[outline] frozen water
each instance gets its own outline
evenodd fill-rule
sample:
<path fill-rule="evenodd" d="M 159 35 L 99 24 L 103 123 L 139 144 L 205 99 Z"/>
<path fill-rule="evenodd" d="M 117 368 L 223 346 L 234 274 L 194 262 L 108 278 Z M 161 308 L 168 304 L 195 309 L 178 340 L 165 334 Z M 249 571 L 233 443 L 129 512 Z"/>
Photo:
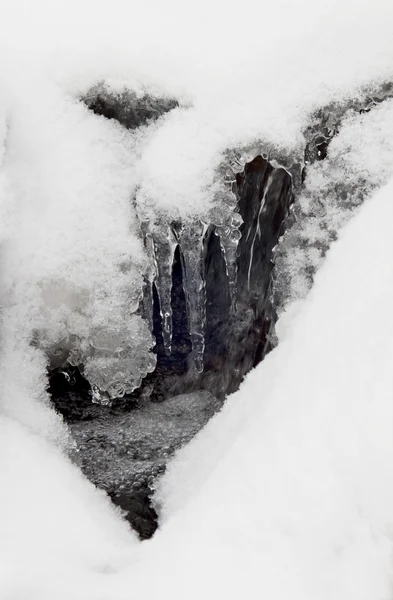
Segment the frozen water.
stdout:
<path fill-rule="evenodd" d="M 206 319 L 205 296 L 204 261 L 203 243 L 207 227 L 206 223 L 196 222 L 188 226 L 183 226 L 178 232 L 178 237 L 183 260 L 183 282 L 186 299 L 188 325 L 192 346 L 192 352 L 191 357 L 192 365 L 200 373 L 203 369 L 203 358 L 205 343 L 205 329 Z"/>
<path fill-rule="evenodd" d="M 165 351 L 168 356 L 171 352 L 172 336 L 172 310 L 171 306 L 172 274 L 173 264 L 175 251 L 178 244 L 172 228 L 168 225 L 164 223 L 162 227 L 156 227 L 152 235 L 153 243 L 154 255 L 155 275 L 154 279 L 159 299 L 162 322 L 162 333 Z"/>

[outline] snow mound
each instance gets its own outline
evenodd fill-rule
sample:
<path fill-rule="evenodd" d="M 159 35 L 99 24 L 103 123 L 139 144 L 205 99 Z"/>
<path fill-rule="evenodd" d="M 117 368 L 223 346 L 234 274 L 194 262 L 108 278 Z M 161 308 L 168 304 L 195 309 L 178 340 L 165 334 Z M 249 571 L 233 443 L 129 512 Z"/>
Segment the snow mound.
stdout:
<path fill-rule="evenodd" d="M 166 564 L 161 566 L 165 574 L 176 563 L 176 572 L 160 580 L 162 597 L 179 598 L 196 565 L 203 576 L 193 580 L 189 598 L 197 598 L 204 594 L 237 597 L 241 594 L 251 597 L 318 599 L 383 599 L 389 597 L 392 580 L 393 485 L 389 475 L 393 458 L 393 380 L 391 376 L 393 327 L 390 307 L 393 299 L 393 273 L 390 265 L 393 248 L 390 223 L 393 216 L 393 181 L 369 200 L 333 246 L 315 280 L 315 285 L 277 348 L 247 378 L 240 390 L 229 398 L 223 409 L 174 460 L 162 482 L 160 497 L 164 507 L 162 534 L 156 538 L 157 557 L 166 547 Z"/>

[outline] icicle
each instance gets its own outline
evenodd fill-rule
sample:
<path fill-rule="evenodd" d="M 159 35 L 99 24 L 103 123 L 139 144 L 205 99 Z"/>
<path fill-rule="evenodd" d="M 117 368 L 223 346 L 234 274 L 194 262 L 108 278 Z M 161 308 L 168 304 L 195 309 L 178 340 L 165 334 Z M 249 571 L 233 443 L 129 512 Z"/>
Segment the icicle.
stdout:
<path fill-rule="evenodd" d="M 198 372 L 203 372 L 203 360 L 205 345 L 205 330 L 206 320 L 204 264 L 203 240 L 208 227 L 206 224 L 199 222 L 184 228 L 179 232 L 179 241 L 183 259 L 183 283 L 186 299 L 189 332 L 192 344 L 192 359 L 194 368 Z"/>
<path fill-rule="evenodd" d="M 237 276 L 237 254 L 238 244 L 241 237 L 240 228 L 242 221 L 242 219 L 239 213 L 234 212 L 231 219 L 231 225 L 223 226 L 217 228 L 217 233 L 220 238 L 220 243 L 226 266 L 226 271 L 228 279 L 231 302 L 231 309 L 234 313 L 236 309 Z"/>
<path fill-rule="evenodd" d="M 148 225 L 146 222 L 143 228 L 141 227 L 144 237 L 145 248 L 149 261 L 149 268 L 144 277 L 144 289 L 142 297 L 143 315 L 147 319 L 151 333 L 153 330 L 153 291 L 152 286 L 156 275 L 154 255 L 154 245 L 152 236 L 148 231 Z"/>
<path fill-rule="evenodd" d="M 241 237 L 240 227 L 243 221 L 238 209 L 238 199 L 236 181 L 237 174 L 243 172 L 246 162 L 245 158 L 239 151 L 234 151 L 229 154 L 219 170 L 221 185 L 215 194 L 215 205 L 210 215 L 210 220 L 216 227 L 216 233 L 220 239 L 220 244 L 226 267 L 226 272 L 228 280 L 232 314 L 236 311 L 237 279 L 237 258 L 238 244 Z"/>
<path fill-rule="evenodd" d="M 174 255 L 177 243 L 171 228 L 166 225 L 164 231 L 154 231 L 153 237 L 154 249 L 154 258 L 156 271 L 155 282 L 160 304 L 160 311 L 162 319 L 162 333 L 165 352 L 168 357 L 171 353 L 172 335 L 172 315 L 171 302 L 172 280 L 172 272 Z"/>

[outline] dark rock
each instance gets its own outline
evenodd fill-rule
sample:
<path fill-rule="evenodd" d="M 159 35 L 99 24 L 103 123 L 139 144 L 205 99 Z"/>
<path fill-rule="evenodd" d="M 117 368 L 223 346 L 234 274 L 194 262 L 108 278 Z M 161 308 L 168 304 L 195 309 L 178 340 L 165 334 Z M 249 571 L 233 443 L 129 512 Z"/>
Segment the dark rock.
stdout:
<path fill-rule="evenodd" d="M 138 534 L 141 540 L 145 540 L 151 538 L 154 534 L 158 526 L 158 516 L 151 503 L 150 497 L 151 491 L 146 485 L 139 490 L 128 490 L 121 493 L 112 491 L 109 495 L 113 503 L 121 508 L 124 516 Z"/>
<path fill-rule="evenodd" d="M 214 252 L 215 258 L 207 251 L 206 278 L 207 302 L 207 323 L 205 361 L 205 372 L 202 377 L 203 385 L 220 397 L 236 390 L 246 373 L 259 362 L 270 348 L 269 333 L 271 323 L 274 318 L 274 311 L 270 303 L 272 263 L 272 251 L 283 231 L 283 224 L 293 201 L 292 180 L 288 172 L 281 168 L 274 169 L 263 157 L 259 156 L 245 166 L 244 173 L 237 176 L 237 193 L 239 200 L 239 210 L 243 220 L 238 250 L 238 267 L 236 309 L 231 315 L 228 284 L 225 280 L 225 265 L 217 243 L 210 240 L 210 252 Z"/>
<path fill-rule="evenodd" d="M 134 129 L 146 124 L 157 119 L 164 114 L 172 110 L 178 106 L 178 101 L 172 98 L 156 97 L 146 94 L 139 98 L 134 92 L 127 90 L 117 93 L 104 84 L 99 84 L 91 89 L 82 99 L 86 106 L 96 114 L 115 120 L 128 129 Z"/>

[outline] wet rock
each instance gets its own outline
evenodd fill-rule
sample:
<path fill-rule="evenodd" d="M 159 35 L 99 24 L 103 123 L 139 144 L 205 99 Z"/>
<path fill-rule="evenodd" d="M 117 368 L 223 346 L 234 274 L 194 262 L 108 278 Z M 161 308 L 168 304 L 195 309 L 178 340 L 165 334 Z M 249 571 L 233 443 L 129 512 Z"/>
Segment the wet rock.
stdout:
<path fill-rule="evenodd" d="M 107 492 L 115 504 L 122 508 L 127 519 L 143 539 L 149 537 L 156 529 L 156 514 L 150 503 L 150 497 L 154 491 L 156 478 L 165 470 L 166 464 L 175 451 L 189 441 L 208 421 L 221 405 L 209 392 L 200 391 L 193 393 L 174 397 L 160 403 L 154 403 L 147 399 L 143 400 L 129 412 L 111 412 L 108 407 L 100 406 L 101 413 L 92 419 L 70 423 L 70 429 L 77 446 L 72 458 L 90 481 Z"/>
<path fill-rule="evenodd" d="M 238 174 L 236 183 L 240 214 L 243 220 L 238 248 L 237 271 L 237 288 L 235 310 L 231 312 L 228 287 L 223 266 L 223 258 L 213 232 L 208 244 L 206 271 L 207 309 L 207 322 L 205 360 L 205 372 L 202 377 L 202 384 L 220 397 L 236 390 L 245 374 L 261 360 L 270 347 L 269 335 L 270 325 L 274 315 L 270 300 L 271 291 L 272 251 L 283 231 L 283 224 L 293 201 L 292 180 L 290 175 L 285 169 L 275 168 L 261 156 L 257 157 L 246 165 L 243 173 Z"/>

